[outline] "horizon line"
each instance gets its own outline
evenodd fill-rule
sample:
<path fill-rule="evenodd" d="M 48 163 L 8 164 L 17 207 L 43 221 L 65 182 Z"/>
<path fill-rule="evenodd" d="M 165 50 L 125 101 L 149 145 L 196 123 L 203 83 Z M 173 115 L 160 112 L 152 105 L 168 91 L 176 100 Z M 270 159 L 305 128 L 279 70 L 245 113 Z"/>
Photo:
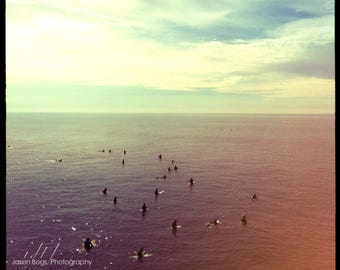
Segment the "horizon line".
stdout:
<path fill-rule="evenodd" d="M 334 115 L 334 117 L 336 113 L 292 113 L 288 112 L 276 113 L 266 113 L 246 112 L 248 113 L 241 112 L 237 113 L 237 112 L 233 113 L 229 112 L 94 112 L 81 112 L 59 111 L 52 111 L 54 112 L 48 111 L 6 111 L 6 115 L 8 113 L 23 113 L 21 114 L 30 113 L 34 113 L 55 114 L 184 114 L 188 115 L 197 114 L 218 114 L 223 115 L 221 114 L 236 115 Z"/>

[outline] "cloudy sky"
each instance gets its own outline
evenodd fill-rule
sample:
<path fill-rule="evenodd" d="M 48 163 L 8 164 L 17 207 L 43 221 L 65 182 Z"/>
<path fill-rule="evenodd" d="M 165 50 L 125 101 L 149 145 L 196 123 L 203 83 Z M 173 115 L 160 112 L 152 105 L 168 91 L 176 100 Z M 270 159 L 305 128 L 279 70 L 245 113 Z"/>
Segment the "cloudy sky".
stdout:
<path fill-rule="evenodd" d="M 12 0 L 6 0 L 6 42 L 7 88 L 6 93 L 7 111 L 90 112 L 149 112 L 202 113 L 335 113 L 334 50 L 334 1 L 318 0 L 218 0 L 212 1 L 198 0 Z"/>

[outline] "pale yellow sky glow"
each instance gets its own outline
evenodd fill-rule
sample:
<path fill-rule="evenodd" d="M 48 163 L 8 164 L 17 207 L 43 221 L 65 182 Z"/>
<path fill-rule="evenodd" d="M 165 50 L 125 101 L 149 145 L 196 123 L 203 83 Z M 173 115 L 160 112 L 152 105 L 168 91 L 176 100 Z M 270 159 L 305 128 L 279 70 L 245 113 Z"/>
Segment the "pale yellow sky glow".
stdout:
<path fill-rule="evenodd" d="M 333 113 L 335 92 L 334 73 L 334 13 L 332 1 L 305 1 L 294 4 L 289 1 L 283 1 L 270 5 L 265 1 L 217 1 L 214 5 L 198 1 L 157 1 L 8 1 L 6 3 L 6 52 L 8 104 L 18 108 L 16 92 L 11 95 L 11 86 L 21 85 L 23 92 L 29 88 L 24 85 L 43 85 L 60 84 L 114 87 L 139 87 L 156 91 L 189 91 L 193 93 L 208 89 L 213 94 L 223 93 L 227 94 L 282 98 L 326 98 L 330 101 L 320 112 Z"/>

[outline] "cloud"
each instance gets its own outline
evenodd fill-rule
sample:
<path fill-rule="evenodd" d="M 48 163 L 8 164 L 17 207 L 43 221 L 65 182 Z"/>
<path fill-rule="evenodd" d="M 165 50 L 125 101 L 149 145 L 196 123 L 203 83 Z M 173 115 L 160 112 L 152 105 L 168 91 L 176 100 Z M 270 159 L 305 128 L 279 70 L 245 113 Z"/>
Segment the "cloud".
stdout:
<path fill-rule="evenodd" d="M 254 1 L 214 1 L 210 3 L 203 1 L 85 1 L 60 1 L 8 1 L 7 10 L 6 35 L 7 78 L 9 83 L 22 82 L 69 83 L 83 85 L 129 86 L 136 85 L 151 89 L 181 91 L 197 91 L 197 89 L 208 89 L 221 93 L 243 93 L 270 96 L 304 96 L 331 95 L 334 91 L 334 22 L 333 7 L 330 1 L 284 1 L 276 2 L 260 0 Z"/>

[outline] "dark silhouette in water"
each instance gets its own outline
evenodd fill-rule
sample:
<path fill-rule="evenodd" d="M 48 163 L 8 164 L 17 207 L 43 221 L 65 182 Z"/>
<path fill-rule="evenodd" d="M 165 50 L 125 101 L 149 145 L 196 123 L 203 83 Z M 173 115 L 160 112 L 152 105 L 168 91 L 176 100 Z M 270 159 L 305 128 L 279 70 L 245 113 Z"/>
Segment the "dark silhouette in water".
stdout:
<path fill-rule="evenodd" d="M 172 171 L 171 170 L 170 166 L 169 168 L 168 166 L 168 172 Z"/>
<path fill-rule="evenodd" d="M 90 240 L 90 238 L 87 238 L 85 242 L 84 243 L 84 248 L 87 249 L 87 250 L 92 248 L 93 246 L 93 245 Z"/>
<path fill-rule="evenodd" d="M 207 227 L 211 228 L 212 225 L 216 225 L 220 224 L 220 221 L 217 219 L 213 219 L 215 220 L 210 221 L 207 226 Z"/>
<path fill-rule="evenodd" d="M 175 164 L 174 170 L 177 171 L 178 169 L 178 168 Z"/>
<path fill-rule="evenodd" d="M 244 213 L 241 219 L 241 223 L 245 225 L 246 223 L 247 225 L 247 221 L 246 216 Z"/>
<path fill-rule="evenodd" d="M 111 153 L 111 149 L 110 148 L 108 152 Z"/>
<path fill-rule="evenodd" d="M 193 177 L 192 179 L 191 177 L 189 181 L 190 185 L 193 185 L 194 183 Z"/>
<path fill-rule="evenodd" d="M 162 155 L 160 153 L 159 156 L 158 156 L 160 160 L 162 159 Z"/>
<path fill-rule="evenodd" d="M 106 195 L 107 193 L 107 188 L 106 188 L 102 191 L 103 193 L 104 194 Z"/>
<path fill-rule="evenodd" d="M 251 197 L 252 200 L 257 200 L 257 195 L 255 194 L 254 193 Z"/>
<path fill-rule="evenodd" d="M 115 196 L 113 201 L 116 206 L 117 203 L 117 196 L 116 198 Z"/>
<path fill-rule="evenodd" d="M 217 225 L 220 223 L 218 219 L 213 219 L 215 220 L 211 221 L 212 224 Z"/>
<path fill-rule="evenodd" d="M 145 203 L 143 203 L 142 210 L 144 212 L 148 211 L 147 210 L 147 207 Z"/>
<path fill-rule="evenodd" d="M 173 230 L 177 230 L 177 225 L 178 227 L 177 220 L 174 220 L 172 224 L 172 228 Z"/>
<path fill-rule="evenodd" d="M 125 160 L 123 158 L 122 163 L 122 165 L 125 165 Z"/>
<path fill-rule="evenodd" d="M 171 163 L 174 164 L 174 160 L 172 160 Z"/>
<path fill-rule="evenodd" d="M 155 196 L 157 196 L 159 194 L 158 189 L 157 187 L 154 192 Z"/>
<path fill-rule="evenodd" d="M 142 259 L 144 254 L 145 254 L 145 252 L 143 248 L 139 248 L 141 249 L 137 252 L 137 257 L 140 259 Z"/>
<path fill-rule="evenodd" d="M 124 149 L 123 153 L 124 153 L 125 156 L 126 154 L 127 153 L 125 149 Z"/>

